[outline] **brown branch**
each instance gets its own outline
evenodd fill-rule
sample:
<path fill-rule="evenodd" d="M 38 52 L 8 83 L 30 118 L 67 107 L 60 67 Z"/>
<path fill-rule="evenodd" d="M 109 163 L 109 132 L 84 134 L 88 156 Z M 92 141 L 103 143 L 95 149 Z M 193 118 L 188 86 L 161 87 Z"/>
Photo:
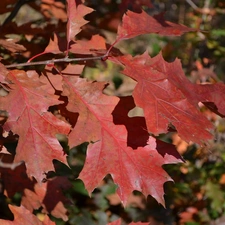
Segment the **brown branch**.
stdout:
<path fill-rule="evenodd" d="M 80 58 L 68 58 L 68 57 L 57 59 L 48 60 L 44 61 L 30 62 L 22 63 L 7 65 L 4 67 L 8 68 L 23 67 L 27 66 L 44 65 L 49 65 L 60 62 L 78 62 L 82 61 L 99 60 L 103 60 L 103 61 L 107 59 L 108 57 L 108 51 L 105 55 L 99 56 L 88 57 Z"/>

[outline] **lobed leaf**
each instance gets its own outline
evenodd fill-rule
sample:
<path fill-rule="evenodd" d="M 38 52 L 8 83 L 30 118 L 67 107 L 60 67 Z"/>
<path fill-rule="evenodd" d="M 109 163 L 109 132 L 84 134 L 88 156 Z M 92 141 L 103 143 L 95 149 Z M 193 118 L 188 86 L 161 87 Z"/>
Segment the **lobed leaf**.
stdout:
<path fill-rule="evenodd" d="M 149 15 L 144 11 L 140 13 L 135 13 L 131 11 L 128 11 L 123 17 L 121 26 L 119 26 L 117 34 L 117 42 L 126 39 L 133 38 L 139 35 L 145 34 L 154 33 L 161 35 L 172 36 L 179 36 L 186 32 L 195 31 L 195 29 L 192 29 L 187 27 L 183 25 L 177 24 L 167 21 L 165 21 L 162 14 L 157 15 L 153 16 L 153 17 Z"/>
<path fill-rule="evenodd" d="M 9 72 L 8 76 L 6 78 L 10 84 L 9 83 L 10 93 L 6 96 L 2 98 L 2 102 L 0 109 L 8 111 L 9 117 L 3 128 L 7 130 L 12 130 L 14 133 L 19 135 L 19 140 L 16 152 L 15 162 L 24 161 L 26 165 L 28 176 L 35 177 L 38 182 L 41 182 L 47 172 L 54 169 L 52 162 L 53 159 L 56 159 L 66 164 L 67 164 L 66 157 L 62 150 L 62 148 L 56 137 L 57 134 L 68 134 L 70 130 L 70 126 L 64 122 L 54 117 L 51 113 L 47 112 L 49 106 L 59 104 L 61 103 L 53 93 L 50 93 L 55 90 L 49 84 L 40 82 L 38 75 L 34 72 L 31 71 L 27 73 L 18 70 L 14 70 Z"/>
<path fill-rule="evenodd" d="M 88 147 L 87 156 L 84 167 L 79 177 L 83 181 L 88 192 L 91 193 L 100 183 L 107 174 L 111 174 L 114 181 L 118 186 L 117 192 L 123 204 L 126 205 L 129 195 L 135 190 L 141 191 L 146 196 L 150 194 L 160 203 L 164 205 L 164 201 L 163 196 L 164 194 L 163 187 L 164 182 L 172 180 L 162 168 L 162 165 L 166 163 L 176 163 L 181 161 L 180 158 L 164 158 L 156 149 L 156 142 L 154 138 L 140 139 L 138 132 L 136 135 L 139 143 L 146 140 L 142 147 L 137 147 L 137 143 L 133 144 L 138 148 L 134 151 L 131 147 L 127 146 L 127 131 L 124 125 L 115 125 L 113 121 L 112 113 L 119 101 L 118 97 L 107 96 L 101 93 L 106 84 L 97 82 L 88 82 L 84 79 L 77 77 L 67 76 L 63 75 L 64 81 L 63 85 L 64 89 L 63 94 L 69 97 L 69 102 L 67 106 L 68 110 L 79 114 L 76 125 L 69 136 L 69 145 L 72 147 L 84 142 L 91 142 Z M 127 128 L 132 129 L 132 126 L 137 126 L 137 124 L 132 123 L 128 126 L 129 121 L 125 123 Z M 116 118 L 117 123 L 121 122 Z M 144 134 L 141 131 L 140 135 Z"/>
<path fill-rule="evenodd" d="M 94 10 L 82 4 L 77 5 L 76 1 L 74 0 L 67 0 L 67 5 L 68 3 L 67 10 L 67 14 L 68 18 L 67 25 L 67 49 L 69 49 L 69 45 L 70 41 L 75 41 L 75 36 L 81 31 L 81 27 L 87 23 L 87 22 L 83 17 L 93 11 Z"/>
<path fill-rule="evenodd" d="M 49 219 L 49 218 L 46 214 L 43 222 L 40 220 L 33 214 L 23 206 L 17 207 L 18 206 L 9 205 L 9 207 L 12 212 L 14 216 L 14 220 L 12 221 L 0 219 L 0 223 L 6 225 L 19 225 L 24 224 L 41 225 L 55 225 L 55 223 Z"/>
<path fill-rule="evenodd" d="M 96 52 L 97 51 L 104 51 L 106 50 L 106 46 L 105 39 L 99 35 L 93 35 L 91 39 L 92 40 L 85 41 L 87 40 L 79 40 L 75 42 L 75 43 L 71 45 L 69 51 L 73 53 L 80 54 L 92 54 Z"/>
<path fill-rule="evenodd" d="M 50 214 L 56 218 L 60 218 L 66 221 L 68 220 L 67 211 L 67 210 L 64 205 L 65 203 L 69 203 L 69 200 L 64 196 L 62 191 L 67 189 L 71 187 L 72 185 L 68 180 L 66 177 L 57 177 L 52 179 L 48 179 L 48 181 L 44 183 L 36 183 L 34 186 L 34 190 L 29 189 L 25 189 L 24 191 L 24 195 L 22 198 L 21 204 L 31 211 L 36 210 L 42 207 L 42 213 L 46 214 Z"/>
<path fill-rule="evenodd" d="M 147 126 L 149 132 L 158 135 L 161 133 L 167 133 L 168 126 L 172 125 L 175 126 L 180 137 L 188 142 L 191 141 L 201 144 L 207 140 L 212 138 L 210 131 L 213 127 L 210 121 L 200 113 L 198 105 L 199 102 L 212 101 L 211 90 L 220 91 L 215 95 L 225 91 L 224 85 L 220 84 L 221 89 L 217 89 L 216 86 L 210 86 L 207 91 L 206 86 L 192 84 L 185 76 L 182 70 L 181 64 L 178 59 L 171 63 L 167 63 L 160 54 L 152 59 L 147 52 L 142 55 L 134 57 L 128 56 L 117 57 L 116 60 L 125 66 L 123 73 L 137 81 L 133 94 L 136 106 L 143 108 Z M 220 97 L 220 101 L 217 101 L 216 104 L 222 102 L 223 97 Z"/>

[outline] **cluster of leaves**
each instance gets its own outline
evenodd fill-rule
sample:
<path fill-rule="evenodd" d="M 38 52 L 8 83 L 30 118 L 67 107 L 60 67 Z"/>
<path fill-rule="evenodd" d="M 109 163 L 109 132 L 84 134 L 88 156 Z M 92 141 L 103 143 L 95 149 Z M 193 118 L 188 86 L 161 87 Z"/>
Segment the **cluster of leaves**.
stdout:
<path fill-rule="evenodd" d="M 88 22 L 83 18 L 94 11 L 81 1 L 67 0 L 67 10 L 62 2 L 42 0 L 42 14 L 50 21 L 49 10 L 56 15 L 60 12 L 57 22 L 52 20 L 44 25 L 44 29 L 37 27 L 31 27 L 31 23 L 20 25 L 11 22 L 3 27 L 2 35 L 8 34 L 10 28 L 16 33 L 24 33 L 19 45 L 15 41 L 2 39 L 0 43 L 5 52 L 2 60 L 0 78 L 1 85 L 6 92 L 1 98 L 0 110 L 7 113 L 7 118 L 2 121 L 1 154 L 3 156 L 0 171 L 3 186 L 1 192 L 4 198 L 15 198 L 16 193 L 22 193 L 19 203 L 20 207 L 5 203 L 5 213 L 0 221 L 4 224 L 30 224 L 55 224 L 47 215 L 68 221 L 67 210 L 64 205 L 68 202 L 62 191 L 71 188 L 71 183 L 66 177 L 58 176 L 57 172 L 62 163 L 68 165 L 67 158 L 68 150 L 87 142 L 88 144 L 85 162 L 78 178 L 82 180 L 89 194 L 96 188 L 100 186 L 103 179 L 110 173 L 113 181 L 117 186 L 117 193 L 123 205 L 127 205 L 129 197 L 133 191 L 142 192 L 146 197 L 150 195 L 155 198 L 158 203 L 165 205 L 163 183 L 173 180 L 161 166 L 176 163 L 183 161 L 174 146 L 160 140 L 157 136 L 161 134 L 168 134 L 176 132 L 183 140 L 203 145 L 209 140 L 213 138 L 211 132 L 213 125 L 200 110 L 199 101 L 220 116 L 225 115 L 225 108 L 224 101 L 225 87 L 223 83 L 207 84 L 202 85 L 191 83 L 185 76 L 179 60 L 169 63 L 164 60 L 161 53 L 154 57 L 150 57 L 147 51 L 140 55 L 132 56 L 128 54 L 122 54 L 114 45 L 137 36 L 151 33 L 167 36 L 179 36 L 186 32 L 198 31 L 185 26 L 166 21 L 162 14 L 151 16 L 140 8 L 141 6 L 154 7 L 147 1 L 124 1 L 120 4 L 122 24 L 118 26 L 117 35 L 112 45 L 107 44 L 103 35 L 93 34 L 93 27 L 82 27 Z M 119 96 L 107 95 L 103 93 L 107 86 L 107 82 L 89 81 L 84 77 L 86 66 L 93 66 L 89 61 L 101 60 L 103 66 L 108 61 L 114 64 L 123 67 L 122 74 L 134 80 L 136 84 L 131 96 Z M 43 57 L 41 62 L 45 67 L 30 67 L 26 70 L 8 69 L 13 67 L 37 65 L 31 61 L 38 57 Z M 143 108 L 143 116 L 128 116 L 129 112 L 137 107 Z M 23 61 L 27 57 L 32 56 L 28 63 L 12 65 L 13 59 L 17 62 Z M 45 41 L 54 30 L 58 31 L 45 47 Z M 41 36 L 44 48 L 40 51 L 41 45 L 34 44 Z M 15 53 L 23 51 L 29 49 L 19 56 L 7 53 L 9 51 Z M 109 224 L 121 224 L 120 219 Z M 60 141 L 67 145 L 64 149 Z M 12 147 L 12 143 L 16 144 L 16 150 Z M 125 11 L 129 4 L 131 10 Z M 35 210 L 42 213 L 42 218 Z M 7 221 L 3 219 L 11 219 L 14 221 Z"/>

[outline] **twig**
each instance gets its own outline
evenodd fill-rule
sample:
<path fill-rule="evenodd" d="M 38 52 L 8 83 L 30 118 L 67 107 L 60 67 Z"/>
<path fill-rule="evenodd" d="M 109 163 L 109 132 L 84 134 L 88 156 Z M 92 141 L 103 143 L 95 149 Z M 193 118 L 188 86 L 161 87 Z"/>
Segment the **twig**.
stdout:
<path fill-rule="evenodd" d="M 186 0 L 187 3 L 196 11 L 202 14 L 207 14 L 214 15 L 216 13 L 224 13 L 224 10 L 218 9 L 212 9 L 208 7 L 200 8 L 191 0 Z"/>
<path fill-rule="evenodd" d="M 44 65 L 50 65 L 59 62 L 75 62 L 82 61 L 99 60 L 103 60 L 107 59 L 108 55 L 108 51 L 105 55 L 99 56 L 88 57 L 80 58 L 67 58 L 69 57 L 64 58 L 48 60 L 44 61 L 30 62 L 14 64 L 8 65 L 4 67 L 8 68 L 23 67 L 27 66 Z"/>
<path fill-rule="evenodd" d="M 21 164 L 25 162 L 23 161 L 21 161 L 17 163 L 6 163 L 2 162 L 1 158 L 0 160 L 0 167 L 3 168 L 8 168 L 12 170 L 13 170 L 17 167 L 21 165 Z"/>
<path fill-rule="evenodd" d="M 3 26 L 4 26 L 8 23 L 12 21 L 19 11 L 21 7 L 25 4 L 30 2 L 34 0 L 18 0 L 15 5 L 13 9 L 9 15 L 5 20 L 2 25 Z"/>
<path fill-rule="evenodd" d="M 191 1 L 193 0 L 186 0 L 186 1 L 194 10 L 198 10 L 199 9 L 197 5 L 196 6 L 194 2 Z"/>

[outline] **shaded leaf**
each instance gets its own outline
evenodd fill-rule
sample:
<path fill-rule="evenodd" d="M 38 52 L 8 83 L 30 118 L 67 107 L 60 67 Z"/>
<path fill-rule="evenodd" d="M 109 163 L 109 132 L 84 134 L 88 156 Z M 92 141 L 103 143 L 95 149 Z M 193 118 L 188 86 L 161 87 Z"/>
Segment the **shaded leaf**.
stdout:
<path fill-rule="evenodd" d="M 8 168 L 0 168 L 1 177 L 4 183 L 5 193 L 4 193 L 7 197 L 12 198 L 17 192 L 22 193 L 23 193 L 26 188 L 32 190 L 34 190 L 33 189 L 35 182 L 35 181 L 30 179 L 27 175 L 26 173 L 26 169 L 24 164 L 22 164 L 13 170 L 12 170 Z M 2 155 L 1 158 L 2 162 L 10 164 L 11 163 L 13 163 L 13 158 L 15 158 L 11 155 L 6 155 L 5 153 L 3 157 Z"/>
<path fill-rule="evenodd" d="M 0 13 L 3 14 L 12 10 L 11 7 L 6 7 L 12 4 L 15 4 L 16 2 L 16 0 L 4 0 L 6 1 L 1 1 L 0 4 Z"/>
<path fill-rule="evenodd" d="M 66 177 L 57 177 L 50 179 L 43 183 L 36 183 L 35 181 L 28 178 L 24 164 L 22 164 L 13 170 L 6 168 L 0 168 L 1 179 L 4 183 L 5 192 L 4 192 L 7 197 L 11 198 L 18 192 L 22 194 L 22 199 L 21 204 L 25 207 L 31 212 L 38 209 L 42 206 L 42 212 L 46 214 L 50 214 L 58 218 L 62 218 L 65 222 L 67 219 L 67 211 L 64 205 L 70 202 L 66 199 L 63 193 L 63 191 L 71 187 L 71 184 Z M 13 156 L 9 155 L 4 155 L 4 157 L 1 157 L 4 163 L 11 163 L 13 160 Z"/>
<path fill-rule="evenodd" d="M 127 96 L 125 97 L 120 97 L 120 100 L 113 111 L 112 116 L 113 114 L 113 122 L 117 125 L 125 125 L 128 134 L 127 139 L 127 145 L 134 149 L 135 149 L 141 146 L 143 147 L 146 145 L 149 138 L 149 134 L 146 127 L 145 118 L 140 116 L 130 117 L 128 115 L 129 111 L 133 109 L 135 106 L 134 100 L 132 96 Z"/>
<path fill-rule="evenodd" d="M 10 51 L 14 53 L 15 52 L 19 52 L 26 51 L 26 48 L 22 45 L 15 43 L 18 41 L 16 40 L 9 39 L 9 40 L 0 39 L 0 46 L 1 46 Z"/>
<path fill-rule="evenodd" d="M 48 18 L 52 18 L 54 15 L 54 17 L 62 20 L 62 21 L 66 21 L 67 17 L 66 11 L 65 8 L 65 4 L 63 2 L 52 0 L 42 0 L 40 5 L 42 13 Z"/>
<path fill-rule="evenodd" d="M 34 190 L 26 189 L 25 189 L 21 204 L 31 211 L 31 212 L 35 209 L 39 209 L 40 207 L 44 208 L 42 210 L 43 213 L 50 214 L 56 217 L 57 218 L 61 218 L 65 221 L 69 220 L 68 219 L 67 215 L 67 211 L 64 205 L 65 203 L 69 203 L 69 200 L 66 199 L 62 191 L 67 189 L 71 187 L 72 184 L 70 183 L 66 177 L 57 177 L 52 179 L 51 179 L 44 183 L 36 183 L 34 186 Z"/>

